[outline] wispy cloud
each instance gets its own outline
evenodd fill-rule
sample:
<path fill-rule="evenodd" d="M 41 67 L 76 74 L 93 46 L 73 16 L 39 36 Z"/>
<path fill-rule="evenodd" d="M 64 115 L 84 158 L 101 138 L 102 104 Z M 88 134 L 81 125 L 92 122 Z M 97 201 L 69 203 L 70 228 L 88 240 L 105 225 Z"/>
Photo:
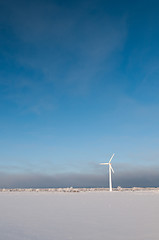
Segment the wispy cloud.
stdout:
<path fill-rule="evenodd" d="M 13 60 L 11 50 L 5 49 L 4 55 L 7 55 L 7 59 L 14 62 L 15 68 L 17 68 L 19 78 L 16 73 L 15 81 L 18 89 L 17 91 L 7 93 L 10 99 L 15 99 L 16 104 L 24 105 L 25 110 L 28 103 L 28 110 L 38 113 L 44 109 L 53 109 L 55 104 L 52 96 L 55 91 L 62 95 L 65 94 L 87 94 L 91 88 L 91 85 L 95 80 L 96 75 L 106 69 L 113 70 L 116 59 L 116 54 L 120 53 L 125 42 L 127 30 L 125 17 L 122 15 L 115 17 L 109 15 L 102 12 L 102 7 L 96 8 L 96 4 L 90 4 L 82 2 L 71 6 L 63 5 L 56 3 L 41 2 L 37 5 L 34 1 L 30 4 L 22 3 L 15 4 L 15 3 L 6 4 L 4 1 L 2 5 L 5 13 L 1 17 L 8 32 L 8 25 L 13 39 L 14 38 L 17 40 L 7 44 L 16 48 Z M 4 77 L 3 81 L 7 81 L 11 86 L 14 74 L 12 72 L 9 76 Z M 41 87 L 41 83 L 47 89 L 52 89 L 53 93 L 47 93 L 47 98 L 45 91 Z M 26 79 L 26 73 L 30 72 L 30 76 Z M 96 14 L 92 14 L 92 11 L 96 11 Z M 36 84 L 32 83 L 36 80 Z"/>

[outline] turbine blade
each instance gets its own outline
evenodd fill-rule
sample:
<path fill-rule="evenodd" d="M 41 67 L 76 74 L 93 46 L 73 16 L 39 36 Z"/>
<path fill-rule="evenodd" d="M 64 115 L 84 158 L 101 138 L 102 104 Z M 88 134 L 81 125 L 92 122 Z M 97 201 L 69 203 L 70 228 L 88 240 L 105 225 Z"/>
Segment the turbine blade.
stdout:
<path fill-rule="evenodd" d="M 114 171 L 112 167 L 113 166 L 110 166 L 113 173 L 114 173 Z"/>
<path fill-rule="evenodd" d="M 115 154 L 113 154 L 109 161 L 109 164 L 113 158 Z"/>
<path fill-rule="evenodd" d="M 108 165 L 110 163 L 100 163 L 100 165 Z"/>

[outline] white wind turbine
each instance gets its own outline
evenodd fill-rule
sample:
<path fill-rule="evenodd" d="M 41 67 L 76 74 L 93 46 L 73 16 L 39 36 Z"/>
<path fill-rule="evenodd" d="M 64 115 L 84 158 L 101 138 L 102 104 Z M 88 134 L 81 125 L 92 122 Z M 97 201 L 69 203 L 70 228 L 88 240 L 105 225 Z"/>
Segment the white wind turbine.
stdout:
<path fill-rule="evenodd" d="M 114 174 L 114 171 L 111 165 L 111 162 L 115 154 L 113 154 L 108 163 L 100 163 L 100 165 L 109 165 L 109 191 L 112 191 L 112 183 L 111 170 Z"/>

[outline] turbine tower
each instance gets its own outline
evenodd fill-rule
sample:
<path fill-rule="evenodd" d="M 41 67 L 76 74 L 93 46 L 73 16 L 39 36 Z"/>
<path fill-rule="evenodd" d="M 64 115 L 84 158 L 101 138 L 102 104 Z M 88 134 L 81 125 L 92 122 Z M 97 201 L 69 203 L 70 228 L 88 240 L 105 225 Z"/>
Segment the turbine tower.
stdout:
<path fill-rule="evenodd" d="M 109 191 L 112 191 L 112 183 L 111 170 L 114 174 L 114 171 L 111 165 L 111 162 L 115 154 L 113 154 L 108 163 L 100 163 L 100 165 L 109 165 Z"/>

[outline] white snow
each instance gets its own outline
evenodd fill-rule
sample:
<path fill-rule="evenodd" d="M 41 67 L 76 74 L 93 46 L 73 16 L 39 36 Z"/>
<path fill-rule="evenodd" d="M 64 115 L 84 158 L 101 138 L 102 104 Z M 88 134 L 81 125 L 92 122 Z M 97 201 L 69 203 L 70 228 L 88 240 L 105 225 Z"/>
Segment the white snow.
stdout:
<path fill-rule="evenodd" d="M 0 192 L 0 239 L 3 240 L 84 240 L 159 240 L 159 191 L 131 192 L 116 192 L 96 191 L 94 192 L 80 192 L 76 193 L 50 192 Z"/>

